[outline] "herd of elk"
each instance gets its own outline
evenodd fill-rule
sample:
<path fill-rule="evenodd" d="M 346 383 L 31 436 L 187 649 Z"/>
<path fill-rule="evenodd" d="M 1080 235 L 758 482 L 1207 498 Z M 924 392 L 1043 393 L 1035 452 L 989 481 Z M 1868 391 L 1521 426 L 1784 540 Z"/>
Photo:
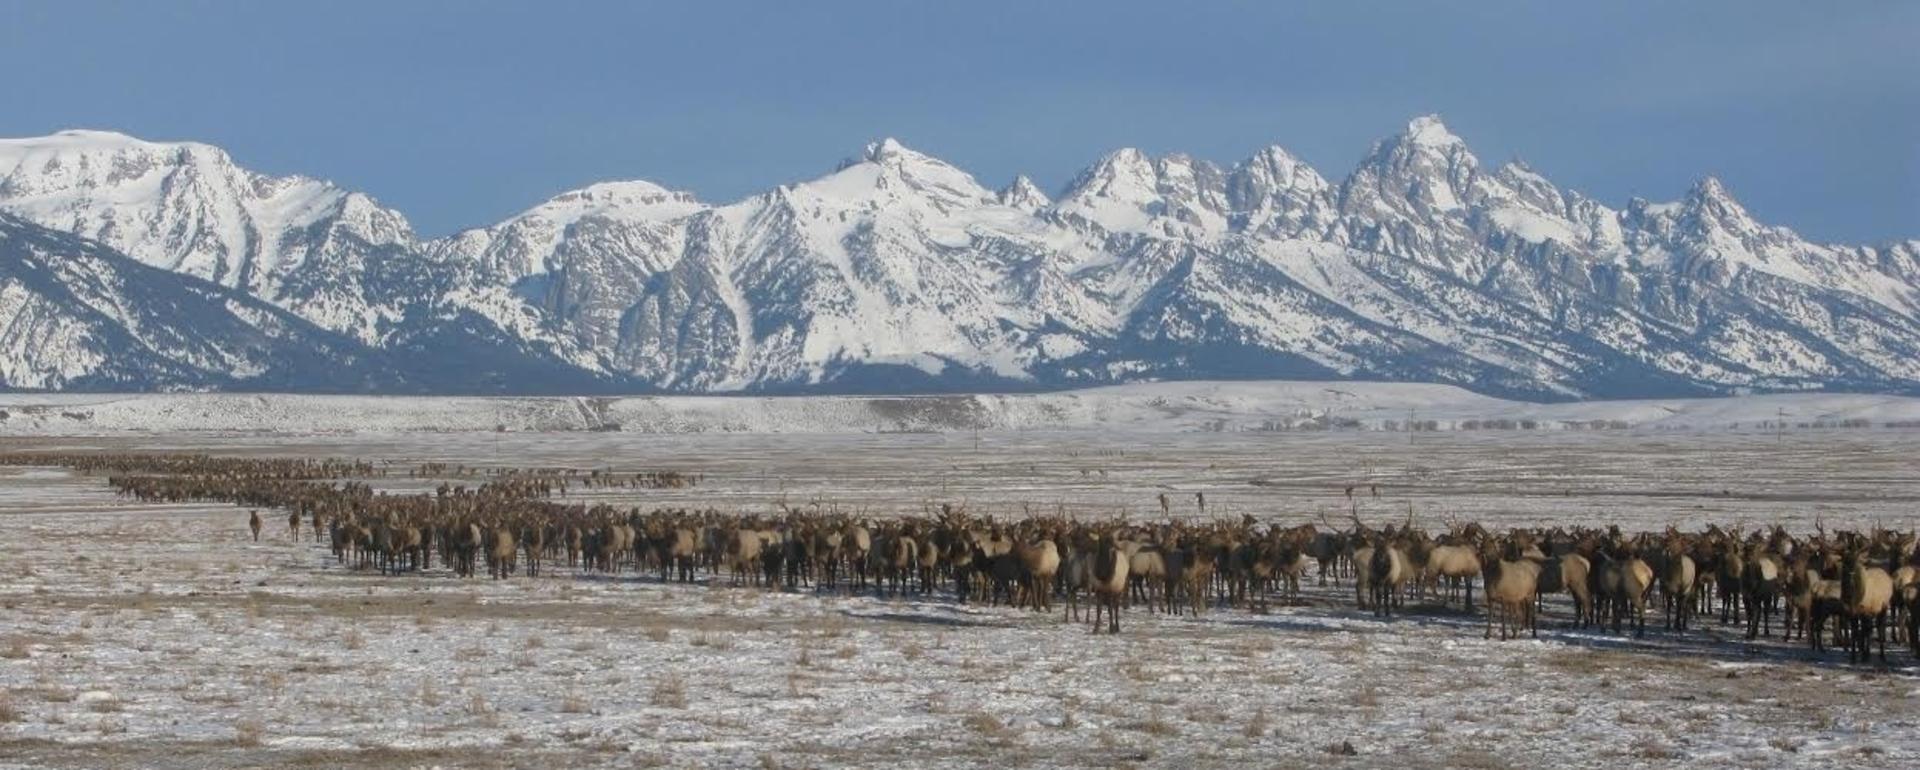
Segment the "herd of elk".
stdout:
<path fill-rule="evenodd" d="M 1867 661 L 1877 640 L 1882 661 L 1889 635 L 1920 652 L 1920 572 L 1913 534 L 1880 529 L 1794 537 L 1781 528 L 1624 533 L 1618 528 L 1559 527 L 1491 532 L 1476 524 L 1452 525 L 1437 535 L 1417 526 L 1410 507 L 1404 522 L 1375 529 L 1353 514 L 1351 526 L 1262 523 L 1253 517 L 1172 519 L 1146 524 L 1033 513 L 1005 521 L 947 504 L 912 515 L 879 515 L 815 503 L 758 515 L 687 509 L 642 510 L 550 498 L 569 484 L 685 486 L 699 477 L 670 473 L 627 474 L 419 467 L 406 471 L 412 479 L 464 473 L 487 480 L 471 488 L 444 483 L 427 493 L 378 492 L 364 480 L 389 475 L 389 466 L 362 462 L 169 455 L 0 454 L 0 464 L 65 466 L 103 475 L 121 494 L 153 502 L 220 501 L 247 506 L 249 533 L 259 540 L 262 508 L 287 510 L 290 537 L 299 540 L 304 519 L 315 542 L 329 542 L 335 561 L 387 574 L 419 573 L 439 562 L 457 576 L 472 577 L 483 560 L 494 580 L 562 565 L 583 573 L 653 572 L 665 583 L 724 573 L 731 583 L 786 589 L 870 591 L 882 595 L 950 593 L 961 603 L 1003 604 L 1047 613 L 1062 599 L 1064 622 L 1081 621 L 1083 600 L 1092 602 L 1092 628 L 1117 632 L 1122 608 L 1195 615 L 1217 605 L 1265 612 L 1271 599 L 1300 602 L 1300 583 L 1317 564 L 1319 583 L 1352 579 L 1357 607 L 1384 616 L 1437 592 L 1443 607 L 1458 594 L 1464 611 L 1474 612 L 1474 582 L 1480 582 L 1488 637 L 1536 634 L 1545 597 L 1565 593 L 1573 604 L 1572 625 L 1645 635 L 1647 605 L 1658 597 L 1667 629 L 1684 631 L 1719 605 L 1721 625 L 1744 626 L 1747 638 L 1772 637 L 1773 614 L 1782 612 L 1782 639 L 1800 638 L 1817 651 L 1831 642 L 1847 647 L 1850 661 Z"/>

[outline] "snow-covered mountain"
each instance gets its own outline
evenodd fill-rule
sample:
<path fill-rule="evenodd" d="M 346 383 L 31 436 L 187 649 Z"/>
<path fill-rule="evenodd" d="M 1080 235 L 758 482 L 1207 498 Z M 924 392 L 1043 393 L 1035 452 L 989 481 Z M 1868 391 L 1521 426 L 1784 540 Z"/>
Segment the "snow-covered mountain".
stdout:
<path fill-rule="evenodd" d="M 496 390 L 555 390 L 557 385 L 701 392 L 1033 389 L 1145 379 L 1336 378 L 1447 382 L 1499 394 L 1554 398 L 1816 389 L 1920 391 L 1920 240 L 1873 247 L 1820 245 L 1754 219 L 1716 179 L 1705 179 L 1677 202 L 1609 208 L 1515 163 L 1488 169 L 1437 117 L 1423 116 L 1379 144 L 1338 183 L 1276 146 L 1228 168 L 1180 154 L 1157 158 L 1129 148 L 1106 155 L 1053 197 L 1022 176 L 994 191 L 948 163 L 883 139 L 823 177 L 720 205 L 643 181 L 608 182 L 565 193 L 496 225 L 422 242 L 399 214 L 322 181 L 256 175 L 207 145 L 152 143 L 95 131 L 0 142 L 0 211 L 99 241 L 146 264 L 229 286 L 373 350 L 459 369 L 468 350 L 496 363 Z M 1 364 L 20 372 L 49 370 L 22 348 Z M 59 380 L 9 378 L 12 387 L 57 387 Z"/>
<path fill-rule="evenodd" d="M 358 391 L 381 386 L 387 367 L 353 341 L 324 331 L 251 296 L 198 279 L 143 265 L 97 244 L 0 214 L 0 382 L 19 389 L 166 389 L 212 387 L 308 388 L 318 391 Z"/>

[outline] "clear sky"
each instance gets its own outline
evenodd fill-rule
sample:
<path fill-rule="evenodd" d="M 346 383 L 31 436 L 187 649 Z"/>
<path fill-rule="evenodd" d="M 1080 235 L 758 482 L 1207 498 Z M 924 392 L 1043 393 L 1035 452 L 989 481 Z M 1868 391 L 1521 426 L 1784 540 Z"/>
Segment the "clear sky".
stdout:
<path fill-rule="evenodd" d="M 1908 2 L 1166 2 L 583 2 L 0 2 L 0 136 L 28 136 L 79 126 L 222 145 L 254 169 L 325 177 L 403 210 L 425 236 L 492 222 L 561 191 L 604 179 L 647 179 L 719 201 L 826 172 L 871 139 L 887 135 L 961 166 L 992 188 L 1025 171 L 1051 191 L 1103 153 L 1126 145 L 1232 163 L 1269 144 L 1281 144 L 1338 181 L 1377 140 L 1418 114 L 1437 111 L 1490 164 L 1520 157 L 1555 181 L 1619 206 L 1630 196 L 1677 199 L 1698 176 L 1716 174 L 1760 217 L 1824 240 L 1865 241 L 1920 236 L 1920 3 Z"/>

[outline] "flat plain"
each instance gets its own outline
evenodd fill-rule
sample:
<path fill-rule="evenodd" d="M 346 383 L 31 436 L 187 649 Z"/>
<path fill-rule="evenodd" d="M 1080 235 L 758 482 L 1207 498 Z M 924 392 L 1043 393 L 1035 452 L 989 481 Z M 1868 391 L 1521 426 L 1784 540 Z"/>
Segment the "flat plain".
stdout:
<path fill-rule="evenodd" d="M 949 595 L 895 597 L 737 587 L 723 574 L 692 586 L 663 584 L 650 575 L 583 575 L 562 566 L 538 577 L 458 579 L 441 568 L 395 578 L 345 568 L 304 528 L 296 541 L 276 515 L 255 544 L 236 506 L 139 504 L 116 496 L 103 480 L 59 468 L 0 469 L 0 766 L 282 767 L 381 766 L 1165 766 L 1911 766 L 1920 762 L 1920 669 L 1902 648 L 1887 666 L 1853 666 L 1774 639 L 1751 643 L 1715 617 L 1682 634 L 1651 626 L 1645 639 L 1567 628 L 1568 605 L 1550 600 L 1538 640 L 1483 641 L 1481 617 L 1428 606 L 1386 621 L 1354 608 L 1351 582 L 1309 587 L 1305 601 L 1263 614 L 1217 607 L 1196 619 L 1127 611 L 1120 636 L 1093 635 L 1060 615 L 956 604 Z M 945 501 L 1004 518 L 1039 511 L 1151 521 L 1165 492 L 1177 514 L 1332 524 L 1478 521 L 1489 527 L 1618 524 L 1630 531 L 1674 526 L 1913 527 L 1920 514 L 1920 431 L 1874 428 L 1853 430 L 1730 431 L 1193 433 L 1013 432 L 840 435 L 548 433 L 293 435 L 205 434 L 7 439 L 4 450 L 189 451 L 267 456 L 354 457 L 395 463 L 673 470 L 704 475 L 698 487 L 669 490 L 572 490 L 569 499 L 758 512 L 814 502 L 878 516 L 918 513 Z M 440 481 L 399 476 L 375 482 L 391 492 L 423 491 Z"/>

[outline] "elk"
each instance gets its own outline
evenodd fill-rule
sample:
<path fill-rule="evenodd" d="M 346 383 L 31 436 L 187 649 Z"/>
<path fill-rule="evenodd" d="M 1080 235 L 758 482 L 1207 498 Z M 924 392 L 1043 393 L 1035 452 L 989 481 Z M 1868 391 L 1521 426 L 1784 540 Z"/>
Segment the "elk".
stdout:
<path fill-rule="evenodd" d="M 1115 541 L 1112 533 L 1106 533 L 1101 538 L 1093 554 L 1091 569 L 1092 582 L 1090 586 L 1094 601 L 1092 632 L 1099 633 L 1101 613 L 1104 609 L 1109 621 L 1109 633 L 1115 634 L 1119 632 L 1119 615 L 1122 599 L 1127 590 L 1128 583 L 1129 559 Z"/>
<path fill-rule="evenodd" d="M 1696 578 L 1696 566 L 1692 558 L 1684 553 L 1684 546 L 1678 539 L 1668 542 L 1660 578 L 1663 601 L 1663 610 L 1667 628 L 1682 631 L 1687 630 L 1688 620 L 1693 607 L 1693 594 Z"/>
<path fill-rule="evenodd" d="M 1428 555 L 1421 581 L 1423 595 L 1430 591 L 1440 579 L 1448 581 L 1450 589 L 1455 584 L 1464 586 L 1464 612 L 1472 613 L 1473 578 L 1483 573 L 1482 554 L 1476 554 L 1472 548 L 1462 545 L 1444 545 L 1433 546 Z"/>
<path fill-rule="evenodd" d="M 263 525 L 262 520 L 257 510 L 250 510 L 248 524 L 254 542 L 258 542 Z"/>
<path fill-rule="evenodd" d="M 1741 554 L 1734 543 L 1721 541 L 1715 553 L 1718 560 L 1715 587 L 1721 607 L 1721 623 L 1724 625 L 1741 622 L 1741 602 L 1745 565 Z"/>
<path fill-rule="evenodd" d="M 666 580 L 671 567 L 675 581 L 686 583 L 693 582 L 694 567 L 698 556 L 698 533 L 690 527 L 678 526 L 668 531 L 663 538 L 659 567 L 662 580 Z"/>
<path fill-rule="evenodd" d="M 1821 597 L 1828 583 L 1811 563 L 1811 557 L 1803 548 L 1789 565 L 1783 584 L 1786 608 L 1785 629 L 1782 640 L 1792 641 L 1797 628 L 1801 639 L 1808 639 L 1816 603 Z"/>
<path fill-rule="evenodd" d="M 866 526 L 858 524 L 849 524 L 843 532 L 840 544 L 841 552 L 854 575 L 855 583 L 855 590 L 864 590 L 868 577 L 869 554 L 872 548 L 872 539 L 870 531 Z"/>
<path fill-rule="evenodd" d="M 1537 561 L 1541 566 L 1538 595 L 1542 597 L 1547 594 L 1565 591 L 1570 595 L 1574 606 L 1574 618 L 1570 625 L 1583 628 L 1593 622 L 1593 592 L 1590 580 L 1590 561 L 1578 553 L 1567 553 L 1557 556 L 1543 558 Z"/>
<path fill-rule="evenodd" d="M 1610 611 L 1613 632 L 1621 633 L 1629 614 L 1633 617 L 1630 624 L 1636 637 L 1644 637 L 1646 593 L 1654 583 L 1654 574 L 1651 566 L 1623 546 L 1609 546 L 1614 549 L 1597 551 L 1590 579 L 1596 599 Z"/>
<path fill-rule="evenodd" d="M 456 573 L 464 577 L 473 577 L 478 554 L 484 542 L 484 536 L 478 524 L 467 523 L 456 527 L 450 543 L 455 560 L 454 568 Z"/>
<path fill-rule="evenodd" d="M 299 533 L 301 522 L 300 510 L 296 508 L 289 511 L 288 521 L 290 533 L 290 540 L 297 542 L 299 541 Z"/>
<path fill-rule="evenodd" d="M 1318 585 L 1326 586 L 1330 571 L 1337 579 L 1340 561 L 1346 548 L 1346 539 L 1343 533 L 1336 531 L 1321 532 L 1316 530 L 1311 533 L 1307 546 L 1302 551 L 1317 562 L 1318 570 Z M 1327 521 L 1323 511 L 1321 520 Z M 1328 522 L 1329 530 L 1334 528 Z"/>
<path fill-rule="evenodd" d="M 1169 569 L 1167 554 L 1158 546 L 1147 546 L 1132 552 L 1129 557 L 1129 602 L 1138 601 L 1148 604 L 1149 612 L 1153 610 L 1157 593 L 1164 592 L 1168 581 Z"/>
<path fill-rule="evenodd" d="M 1383 537 L 1372 548 L 1368 564 L 1370 597 L 1376 616 L 1391 617 L 1393 608 L 1399 605 L 1403 586 L 1414 577 L 1414 569 L 1402 546 Z"/>
<path fill-rule="evenodd" d="M 1903 591 L 1900 600 L 1905 604 L 1905 629 L 1909 645 L 1916 657 L 1920 657 L 1920 584 L 1910 584 Z"/>
<path fill-rule="evenodd" d="M 522 531 L 521 541 L 526 553 L 527 571 L 528 576 L 538 576 L 542 557 L 546 549 L 546 528 L 538 523 L 525 527 Z"/>
<path fill-rule="evenodd" d="M 1269 541 L 1266 548 L 1271 566 L 1268 573 L 1280 580 L 1288 603 L 1293 604 L 1299 601 L 1301 579 L 1310 566 L 1308 557 L 1301 549 L 1296 536 L 1290 536 L 1276 543 Z"/>
<path fill-rule="evenodd" d="M 903 585 L 909 587 L 916 572 L 919 547 L 914 538 L 907 531 L 883 535 L 880 541 L 881 545 L 874 553 L 878 568 L 875 583 L 876 596 L 889 590 L 896 595 L 900 593 Z"/>
<path fill-rule="evenodd" d="M 1847 631 L 1847 643 L 1850 663 L 1866 663 L 1871 656 L 1873 635 L 1878 634 L 1880 661 L 1884 663 L 1887 637 L 1886 623 L 1893 596 L 1891 577 L 1885 569 L 1867 566 L 1857 547 L 1844 554 L 1840 574 L 1840 602 Z"/>
<path fill-rule="evenodd" d="M 1744 568 L 1741 573 L 1742 595 L 1748 623 L 1747 639 L 1771 635 L 1770 625 L 1779 589 L 1780 567 L 1774 556 L 1766 551 L 1762 543 L 1756 542 L 1748 550 L 1743 561 Z"/>
<path fill-rule="evenodd" d="M 1374 551 L 1374 547 L 1370 545 L 1355 548 L 1350 557 L 1350 561 L 1354 566 L 1356 605 L 1358 609 L 1365 610 L 1370 608 L 1369 599 L 1371 595 L 1371 564 Z"/>
<path fill-rule="evenodd" d="M 1208 592 L 1213 580 L 1217 563 L 1217 549 L 1204 548 L 1196 544 L 1189 544 L 1183 555 L 1185 563 L 1182 573 L 1183 583 L 1182 589 L 1191 603 L 1192 613 L 1197 616 L 1204 610 L 1208 600 Z"/>
<path fill-rule="evenodd" d="M 725 564 L 732 576 L 731 581 L 733 585 L 740 585 L 744 578 L 750 578 L 756 586 L 760 578 L 757 571 L 764 542 L 758 533 L 746 527 L 736 525 L 727 535 L 724 540 L 724 554 Z M 861 574 L 865 574 L 865 569 L 861 568 Z"/>
<path fill-rule="evenodd" d="M 921 594 L 931 594 L 934 590 L 936 578 L 941 560 L 942 550 L 934 541 L 933 537 L 925 537 L 918 542 L 917 575 Z"/>
<path fill-rule="evenodd" d="M 1527 627 L 1534 638 L 1538 636 L 1536 606 L 1540 565 L 1526 558 L 1506 560 L 1496 544 L 1488 542 L 1475 561 L 1484 565 L 1482 571 L 1487 609 L 1487 623 L 1484 638 L 1491 639 L 1497 615 L 1502 641 L 1518 636 L 1520 627 Z"/>
<path fill-rule="evenodd" d="M 508 577 L 514 572 L 517 549 L 514 535 L 510 528 L 503 526 L 497 526 L 493 529 L 491 539 L 487 551 L 491 577 L 496 580 Z"/>
<path fill-rule="evenodd" d="M 1030 543 L 1016 541 L 1011 555 L 1020 563 L 1023 598 L 1021 605 L 1045 612 L 1050 612 L 1055 579 L 1062 562 L 1054 541 L 1043 539 Z"/>
<path fill-rule="evenodd" d="M 1096 545 L 1082 531 L 1068 542 L 1063 555 L 1061 568 L 1058 574 L 1059 586 L 1067 604 L 1062 623 L 1079 621 L 1080 616 L 1078 603 L 1081 592 L 1090 590 L 1093 582 L 1092 567 L 1097 551 Z"/>

